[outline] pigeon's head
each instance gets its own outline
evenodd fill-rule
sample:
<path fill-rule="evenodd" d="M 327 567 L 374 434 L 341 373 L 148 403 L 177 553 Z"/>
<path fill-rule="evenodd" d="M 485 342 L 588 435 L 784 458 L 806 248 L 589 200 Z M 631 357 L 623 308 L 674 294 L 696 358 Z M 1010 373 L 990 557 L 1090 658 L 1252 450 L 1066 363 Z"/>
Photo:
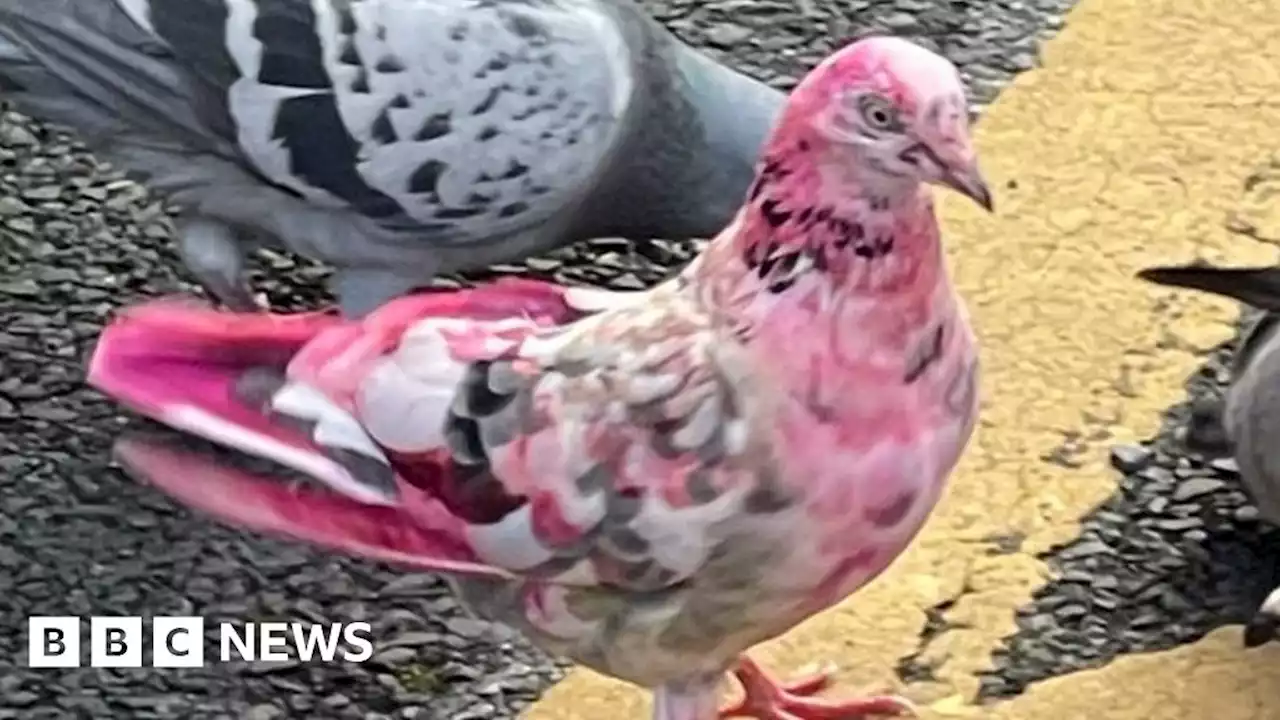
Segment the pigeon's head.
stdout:
<path fill-rule="evenodd" d="M 809 73 L 793 91 L 779 130 L 797 132 L 815 141 L 831 160 L 822 164 L 837 172 L 856 173 L 861 184 L 885 187 L 931 183 L 950 187 L 987 209 L 992 210 L 992 195 L 980 171 L 971 138 L 965 91 L 957 69 L 951 62 L 937 54 L 904 39 L 879 36 L 856 41 L 833 54 Z"/>

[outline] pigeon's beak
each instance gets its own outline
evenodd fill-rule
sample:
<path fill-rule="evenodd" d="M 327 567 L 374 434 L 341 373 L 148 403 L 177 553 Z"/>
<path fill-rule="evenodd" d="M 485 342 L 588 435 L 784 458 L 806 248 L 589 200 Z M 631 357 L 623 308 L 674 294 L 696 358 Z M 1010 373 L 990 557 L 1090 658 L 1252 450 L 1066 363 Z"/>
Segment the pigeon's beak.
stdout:
<path fill-rule="evenodd" d="M 966 160 L 954 163 L 949 163 L 943 166 L 942 184 L 971 199 L 988 212 L 993 212 L 994 208 L 992 193 L 978 166 L 976 158 Z"/>

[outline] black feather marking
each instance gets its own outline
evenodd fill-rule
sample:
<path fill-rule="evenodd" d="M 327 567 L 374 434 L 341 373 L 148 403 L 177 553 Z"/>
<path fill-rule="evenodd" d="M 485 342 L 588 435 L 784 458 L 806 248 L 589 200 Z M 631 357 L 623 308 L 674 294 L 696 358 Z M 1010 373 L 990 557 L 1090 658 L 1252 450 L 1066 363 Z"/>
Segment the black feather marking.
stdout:
<path fill-rule="evenodd" d="M 931 365 L 941 358 L 945 333 L 945 325 L 939 324 L 930 336 L 927 342 L 919 348 L 908 364 L 904 376 L 904 383 L 909 385 L 918 380 Z"/>
<path fill-rule="evenodd" d="M 619 552 L 615 554 L 627 557 L 638 557 L 645 556 L 650 550 L 650 543 L 628 526 L 618 525 L 607 532 L 602 539 Z"/>
<path fill-rule="evenodd" d="M 674 440 L 674 434 L 680 431 L 682 425 L 681 421 L 668 418 L 663 418 L 653 423 L 651 430 L 650 446 L 659 457 L 670 460 L 676 459 L 684 455 L 684 450 L 676 447 Z"/>
<path fill-rule="evenodd" d="M 869 260 L 874 260 L 887 256 L 893 251 L 894 243 L 894 236 L 885 234 L 873 238 L 866 242 L 854 246 L 854 253 L 859 257 Z"/>
<path fill-rule="evenodd" d="M 451 220 L 464 219 L 483 214 L 485 208 L 444 208 L 434 213 L 435 218 L 443 220 Z"/>
<path fill-rule="evenodd" d="M 478 361 L 469 366 L 458 390 L 461 403 L 455 405 L 464 416 L 476 419 L 492 416 L 507 408 L 515 397 L 515 393 L 497 393 L 492 390 L 489 376 L 493 361 Z"/>
<path fill-rule="evenodd" d="M 541 39 L 545 41 L 548 34 L 546 28 L 540 21 L 521 13 L 509 12 L 503 15 L 504 24 L 508 30 L 518 37 L 528 40 Z"/>
<path fill-rule="evenodd" d="M 335 3 L 334 5 L 339 23 L 339 33 L 349 36 L 354 34 L 359 30 L 353 14 L 349 6 L 342 3 Z"/>
<path fill-rule="evenodd" d="M 504 206 L 500 210 L 498 215 L 503 218 L 514 217 L 529 210 L 529 205 L 521 201 L 517 201 Z"/>
<path fill-rule="evenodd" d="M 593 495 L 606 489 L 613 476 L 612 470 L 605 463 L 598 463 L 574 479 L 575 486 L 582 495 Z"/>
<path fill-rule="evenodd" d="M 349 203 L 362 214 L 376 219 L 403 218 L 403 210 L 397 202 L 365 183 L 356 169 L 359 147 L 347 130 L 330 94 L 314 94 L 291 98 L 282 102 L 277 112 L 273 135 L 288 149 L 290 156 L 290 171 L 310 184 L 326 190 Z"/>
<path fill-rule="evenodd" d="M 237 126 L 229 108 L 225 91 L 242 76 L 226 45 L 228 10 L 225 2 L 210 2 L 192 3 L 187 0 L 150 0 L 150 20 L 155 31 L 183 63 L 194 70 L 192 76 L 197 82 L 195 86 L 204 92 L 195 92 L 190 99 L 212 129 L 227 138 L 235 138 Z"/>
<path fill-rule="evenodd" d="M 771 514 L 784 510 L 792 505 L 793 499 L 783 492 L 779 485 L 774 470 L 763 468 L 758 471 L 757 483 L 744 501 L 744 509 L 748 512 L 755 514 Z"/>
<path fill-rule="evenodd" d="M 373 139 L 384 144 L 391 144 L 397 142 L 399 138 L 390 119 L 388 110 L 384 108 L 375 119 L 372 126 L 371 131 Z"/>
<path fill-rule="evenodd" d="M 404 72 L 407 68 L 400 59 L 393 55 L 388 54 L 380 58 L 375 66 L 376 72 L 387 74 Z"/>
<path fill-rule="evenodd" d="M 368 72 L 364 67 L 359 67 L 357 74 L 350 84 L 349 88 L 353 93 L 364 94 L 369 94 L 371 91 Z"/>
<path fill-rule="evenodd" d="M 459 463 L 469 465 L 488 465 L 488 456 L 480 435 L 480 426 L 475 420 L 450 413 L 446 419 L 444 434 L 447 448 L 452 458 Z"/>
<path fill-rule="evenodd" d="M 428 117 L 420 128 L 415 136 L 415 140 L 420 141 L 424 141 L 434 139 L 448 134 L 451 130 L 451 114 L 448 112 L 438 112 Z"/>
<path fill-rule="evenodd" d="M 485 98 L 475 107 L 471 111 L 471 115 L 480 115 L 486 113 L 494 107 L 499 97 L 505 90 L 507 86 L 501 85 L 491 89 Z"/>
<path fill-rule="evenodd" d="M 686 478 L 686 490 L 691 500 L 698 504 L 708 503 L 719 497 L 721 493 L 712 482 L 713 475 L 710 469 L 704 465 L 691 470 Z"/>
<path fill-rule="evenodd" d="M 509 53 L 503 51 L 489 61 L 484 68 L 488 71 L 495 72 L 505 70 L 510 66 L 511 61 L 511 57 Z"/>
<path fill-rule="evenodd" d="M 316 18 L 309 3 L 300 3 L 287 0 L 257 0 L 258 14 L 254 21 L 253 30 L 254 37 L 261 41 L 262 51 L 258 79 L 263 84 L 322 90 L 330 89 L 332 84 L 323 64 L 323 53 L 316 27 Z"/>
<path fill-rule="evenodd" d="M 529 167 L 513 159 L 510 162 L 508 168 L 501 177 L 504 179 L 514 179 L 522 176 L 528 173 L 530 169 Z"/>
<path fill-rule="evenodd" d="M 792 216 L 792 212 L 779 207 L 779 201 L 775 199 L 772 198 L 762 201 L 759 206 L 761 214 L 767 223 L 774 228 L 778 228 L 789 220 Z"/>
<path fill-rule="evenodd" d="M 608 495 L 606 501 L 606 513 L 602 523 L 605 527 L 624 525 L 631 522 L 639 513 L 643 505 L 644 493 L 638 488 L 630 487 L 617 490 Z"/>
<path fill-rule="evenodd" d="M 327 447 L 324 454 L 347 470 L 349 474 L 363 485 L 376 489 L 386 496 L 395 497 L 398 493 L 397 481 L 394 469 L 379 459 L 340 447 Z"/>
<path fill-rule="evenodd" d="M 797 278 L 793 276 L 791 276 L 772 282 L 765 288 L 772 294 L 779 294 L 794 286 Z"/>
<path fill-rule="evenodd" d="M 808 254 L 814 270 L 819 273 L 826 273 L 829 269 L 829 262 L 826 249 L 825 247 L 820 246 L 810 250 Z"/>
<path fill-rule="evenodd" d="M 339 62 L 347 65 L 359 67 L 363 66 L 363 60 L 353 39 L 349 38 L 343 41 L 343 46 L 338 58 Z"/>
<path fill-rule="evenodd" d="M 388 452 L 389 459 L 401 478 L 432 496 L 439 498 L 452 513 L 470 523 L 479 524 L 495 523 L 527 503 L 527 499 L 507 492 L 505 488 L 494 476 L 487 460 L 481 463 L 468 463 L 451 460 L 442 473 L 437 459 L 430 454 L 403 454 Z"/>
<path fill-rule="evenodd" d="M 793 274 L 801 256 L 799 252 L 793 252 L 780 257 L 776 266 L 776 273 L 783 276 L 789 276 Z"/>
<path fill-rule="evenodd" d="M 366 183 L 357 169 L 361 149 L 345 125 L 332 92 L 316 92 L 282 100 L 275 115 L 272 135 L 289 153 L 290 173 L 314 187 L 322 189 L 350 204 L 357 212 L 375 219 L 403 224 L 412 223 L 397 202 Z M 310 5 L 289 0 L 258 0 L 258 14 L 253 27 L 254 36 L 262 43 L 263 55 L 257 80 L 261 83 L 318 90 L 332 90 L 331 80 L 323 64 L 322 51 L 316 31 L 316 19 Z M 189 14 L 214 3 L 182 3 L 183 21 L 190 23 Z M 225 38 L 225 19 L 219 26 L 218 42 Z M 359 90 L 362 81 L 358 78 L 352 89 Z"/>
<path fill-rule="evenodd" d="M 414 194 L 424 194 L 435 193 L 439 179 L 448 168 L 447 164 L 438 160 L 429 160 L 424 162 L 413 172 L 408 181 L 408 191 Z"/>

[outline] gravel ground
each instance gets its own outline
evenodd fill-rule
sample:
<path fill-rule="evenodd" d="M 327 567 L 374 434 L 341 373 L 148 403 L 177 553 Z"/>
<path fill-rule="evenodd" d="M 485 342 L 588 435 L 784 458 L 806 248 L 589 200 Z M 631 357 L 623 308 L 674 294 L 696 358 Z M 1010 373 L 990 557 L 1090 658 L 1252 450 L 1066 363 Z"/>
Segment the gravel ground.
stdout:
<path fill-rule="evenodd" d="M 995 656 L 993 671 L 982 679 L 981 694 L 991 699 L 1020 693 L 1028 684 L 1056 675 L 1105 664 L 1122 653 L 1157 651 L 1197 640 L 1221 625 L 1245 623 L 1280 578 L 1280 533 L 1259 519 L 1257 510 L 1247 498 L 1211 408 L 1220 401 L 1229 379 L 1230 360 L 1236 339 L 1214 350 L 1187 383 L 1188 400 L 1168 411 L 1157 436 L 1147 443 L 1113 447 L 1110 460 L 1119 477 L 1116 492 L 1082 520 L 1082 533 L 1069 544 L 1056 548 L 1045 557 L 1059 577 L 1042 588 L 1017 617 L 1019 630 Z"/>
<path fill-rule="evenodd" d="M 514 636 L 466 618 L 434 577 L 410 576 L 377 564 L 320 555 L 300 546 L 236 533 L 189 514 L 107 467 L 109 442 L 133 421 L 82 385 L 82 366 L 102 323 L 117 306 L 159 293 L 196 290 L 171 253 L 168 216 L 159 202 L 97 162 L 70 138 L 10 112 L 0 116 L 0 475 L 0 627 L 25 628 L 26 615 L 197 614 L 231 620 L 297 619 L 307 621 L 368 619 L 373 622 L 378 661 L 360 665 L 217 666 L 194 670 L 32 670 L 25 668 L 25 630 L 0 634 L 0 718 L 273 718 L 303 714 L 315 718 L 512 718 L 561 672 L 554 662 Z M 1034 65 L 1037 42 L 1060 25 L 1068 0 L 794 0 L 722 0 L 704 3 L 648 3 L 654 13 L 687 40 L 782 88 L 841 40 L 879 28 L 914 38 L 943 51 L 964 68 L 979 110 L 1011 75 Z M 657 280 L 688 259 L 696 248 L 673 243 L 642 248 L 620 241 L 604 241 L 502 272 L 526 272 L 629 289 Z M 277 307 L 311 307 L 323 301 L 323 268 L 283 255 L 264 255 L 256 282 Z"/>

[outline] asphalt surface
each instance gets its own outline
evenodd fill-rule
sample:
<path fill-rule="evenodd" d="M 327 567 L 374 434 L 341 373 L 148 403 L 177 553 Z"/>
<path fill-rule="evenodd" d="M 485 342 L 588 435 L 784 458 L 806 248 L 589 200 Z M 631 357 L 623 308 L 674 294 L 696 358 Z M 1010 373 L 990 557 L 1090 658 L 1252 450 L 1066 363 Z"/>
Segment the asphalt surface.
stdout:
<path fill-rule="evenodd" d="M 160 202 L 100 164 L 70 138 L 9 112 L 0 119 L 0 474 L 0 628 L 0 685 L 0 718 L 271 718 L 303 715 L 316 718 L 512 718 L 562 672 L 554 662 L 515 636 L 465 618 L 439 581 L 366 562 L 325 556 L 295 544 L 242 535 L 189 514 L 109 468 L 109 444 L 126 427 L 139 425 L 82 385 L 82 369 L 99 328 L 116 307 L 156 294 L 197 291 L 170 249 L 171 226 Z M 839 42 L 876 30 L 892 30 L 938 49 L 961 65 L 979 110 L 1014 73 L 1034 66 L 1037 42 L 1057 28 L 1068 3 L 1037 0 L 1006 2 L 731 0 L 711 3 L 648 4 L 656 15 L 688 41 L 783 89 Z M 25 668 L 27 615 L 123 615 L 196 614 L 232 620 L 372 620 L 378 657 L 365 665 L 210 666 L 199 670 L 33 670 Z M 654 281 L 690 257 L 691 246 L 641 247 L 609 240 L 591 248 L 529 263 L 537 272 L 575 281 L 630 287 Z M 288 256 L 264 256 L 256 282 L 278 308 L 312 307 L 324 301 L 323 269 Z"/>
<path fill-rule="evenodd" d="M 1102 666 L 1124 654 L 1165 650 L 1200 639 L 1219 627 L 1244 624 L 1280 579 L 1280 531 L 1262 520 L 1246 494 L 1214 409 L 1226 390 L 1236 338 L 1214 349 L 1187 382 L 1188 400 L 1169 409 L 1157 436 L 1144 443 L 1115 445 L 1110 458 L 1117 477 L 1117 492 L 1082 519 L 1080 537 L 1044 555 L 1057 577 L 1036 592 L 1032 602 L 1018 611 L 1018 629 L 993 656 L 993 669 L 982 677 L 981 698 L 996 699 L 1021 693 L 1030 683 L 1063 674 Z M 1071 462 L 1065 454 L 1057 462 Z"/>

